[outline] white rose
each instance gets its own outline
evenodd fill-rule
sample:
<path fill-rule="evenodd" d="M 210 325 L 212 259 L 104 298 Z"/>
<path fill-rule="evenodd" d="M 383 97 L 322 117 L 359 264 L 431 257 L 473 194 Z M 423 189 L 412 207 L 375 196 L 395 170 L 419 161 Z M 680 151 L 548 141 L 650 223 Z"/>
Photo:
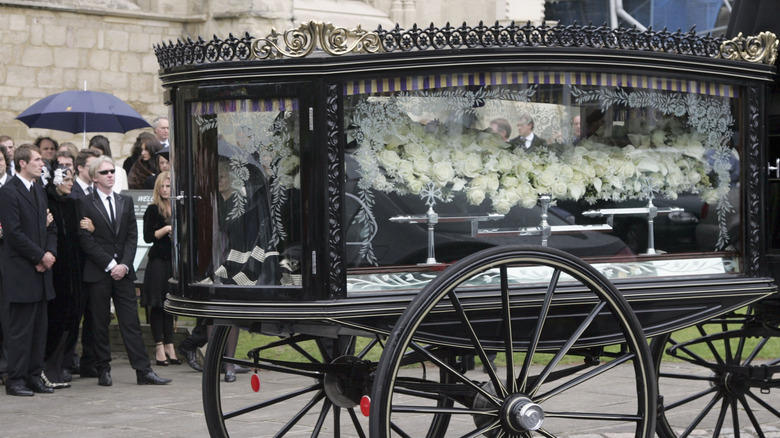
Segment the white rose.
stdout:
<path fill-rule="evenodd" d="M 440 185 L 443 186 L 447 184 L 454 178 L 455 174 L 453 168 L 449 162 L 438 162 L 433 165 L 433 172 L 432 176 L 434 181 Z"/>
<path fill-rule="evenodd" d="M 498 174 L 494 173 L 490 173 L 492 174 L 486 175 L 487 187 L 490 192 L 494 192 L 498 190 L 500 184 L 499 182 L 499 178 Z"/>
<path fill-rule="evenodd" d="M 487 180 L 485 176 L 480 175 L 472 179 L 470 185 L 471 188 L 479 189 L 484 191 L 487 187 Z"/>
<path fill-rule="evenodd" d="M 626 178 L 634 176 L 636 171 L 636 166 L 630 161 L 624 161 L 620 166 L 618 170 L 618 174 L 622 177 Z"/>
<path fill-rule="evenodd" d="M 419 157 L 425 155 L 425 150 L 420 144 L 416 143 L 410 143 L 404 146 L 404 150 L 407 155 L 411 157 Z"/>
<path fill-rule="evenodd" d="M 410 192 L 414 194 L 419 194 L 422 189 L 425 185 L 418 179 L 411 179 L 407 184 L 407 186 Z"/>
<path fill-rule="evenodd" d="M 511 209 L 514 205 L 507 197 L 499 197 L 493 200 L 493 207 L 496 212 L 500 214 L 508 214 Z"/>
<path fill-rule="evenodd" d="M 466 191 L 468 201 L 473 205 L 480 205 L 484 201 L 485 197 L 485 192 L 478 188 L 471 187 Z"/>
<path fill-rule="evenodd" d="M 564 198 L 568 191 L 568 187 L 567 184 L 561 181 L 557 181 L 551 187 L 552 191 L 552 195 L 556 198 Z"/>
<path fill-rule="evenodd" d="M 423 156 L 415 156 L 412 161 L 414 168 L 417 173 L 427 173 L 431 168 L 430 162 L 427 157 Z"/>
<path fill-rule="evenodd" d="M 482 169 L 482 161 L 478 155 L 474 154 L 469 154 L 462 163 L 463 171 L 463 175 L 470 178 L 473 178 L 479 175 Z"/>
<path fill-rule="evenodd" d="M 378 155 L 378 159 L 381 164 L 385 167 L 391 169 L 395 169 L 400 160 L 399 156 L 394 150 L 383 149 Z"/>
<path fill-rule="evenodd" d="M 504 153 L 499 156 L 498 161 L 497 170 L 502 173 L 510 172 L 513 168 L 515 163 L 511 156 Z"/>
<path fill-rule="evenodd" d="M 450 161 L 449 151 L 440 149 L 436 149 L 431 152 L 430 155 L 431 160 L 436 163 L 445 162 L 449 163 Z"/>
<path fill-rule="evenodd" d="M 574 174 L 574 170 L 571 166 L 567 165 L 562 165 L 560 168 L 560 179 L 563 181 L 570 181 L 572 178 Z"/>
<path fill-rule="evenodd" d="M 513 188 L 519 185 L 519 180 L 515 177 L 510 175 L 506 175 L 501 178 L 501 185 L 506 188 Z"/>
<path fill-rule="evenodd" d="M 536 179 L 537 183 L 541 186 L 547 187 L 551 187 L 555 183 L 556 179 L 556 173 L 549 168 L 544 170 L 541 174 L 538 175 Z"/>
<path fill-rule="evenodd" d="M 410 180 L 414 175 L 414 166 L 411 162 L 403 160 L 399 162 L 397 168 L 398 175 L 402 177 L 405 180 Z"/>

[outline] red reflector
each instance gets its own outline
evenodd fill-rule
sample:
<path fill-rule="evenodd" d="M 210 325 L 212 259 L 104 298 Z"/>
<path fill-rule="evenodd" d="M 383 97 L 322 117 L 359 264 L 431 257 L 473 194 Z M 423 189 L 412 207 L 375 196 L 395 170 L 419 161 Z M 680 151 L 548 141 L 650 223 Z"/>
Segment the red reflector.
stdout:
<path fill-rule="evenodd" d="M 370 411 L 371 400 L 369 396 L 364 396 L 361 398 L 360 405 L 361 412 L 365 417 L 369 417 Z"/>
<path fill-rule="evenodd" d="M 254 392 L 259 392 L 260 388 L 260 379 L 257 373 L 254 373 L 251 377 L 251 386 Z"/>

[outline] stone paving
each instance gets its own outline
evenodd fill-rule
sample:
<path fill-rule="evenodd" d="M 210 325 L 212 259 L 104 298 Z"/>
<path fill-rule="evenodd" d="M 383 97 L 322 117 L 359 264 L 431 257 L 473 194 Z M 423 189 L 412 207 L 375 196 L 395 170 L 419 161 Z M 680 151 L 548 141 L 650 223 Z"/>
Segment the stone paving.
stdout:
<path fill-rule="evenodd" d="M 192 370 L 186 365 L 155 367 L 159 375 L 174 379 L 168 386 L 140 386 L 136 384 L 134 372 L 125 359 L 114 360 L 112 375 L 114 382 L 112 387 L 97 386 L 97 379 L 74 377 L 71 388 L 58 390 L 52 395 L 37 394 L 33 397 L 12 397 L 0 393 L 0 438 L 33 437 L 81 438 L 124 437 L 178 437 L 195 438 L 208 437 L 201 399 L 201 374 Z M 261 378 L 263 383 L 262 391 L 280 391 L 292 384 L 290 380 L 300 378 L 263 371 Z M 634 434 L 608 431 L 589 430 L 569 433 L 572 438 L 630 438 Z M 284 405 L 272 410 L 266 409 L 261 411 L 265 421 L 273 422 L 288 418 L 291 411 L 299 407 Z M 774 419 L 764 425 L 767 438 L 780 438 L 780 421 Z M 238 381 L 229 385 L 250 385 L 250 374 L 238 374 Z M 773 406 L 780 407 L 780 394 L 773 394 L 769 402 Z M 697 438 L 711 435 L 711 431 L 699 430 L 690 436 Z M 750 428 L 741 431 L 740 438 L 757 436 Z M 262 427 L 250 436 L 265 436 Z M 726 430 L 722 437 L 734 436 L 733 431 Z M 683 393 L 686 388 L 677 388 Z"/>

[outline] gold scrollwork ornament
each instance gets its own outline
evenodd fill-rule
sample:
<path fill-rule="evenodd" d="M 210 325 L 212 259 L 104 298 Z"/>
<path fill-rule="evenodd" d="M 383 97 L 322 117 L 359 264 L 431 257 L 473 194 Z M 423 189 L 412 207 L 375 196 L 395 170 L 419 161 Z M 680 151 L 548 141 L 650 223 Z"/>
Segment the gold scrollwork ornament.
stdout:
<path fill-rule="evenodd" d="M 774 64 L 777 57 L 778 44 L 778 40 L 775 34 L 771 32 L 762 32 L 756 36 L 745 37 L 740 32 L 735 38 L 723 42 L 720 49 L 721 58 L 732 60 L 743 60 L 756 63 Z"/>
<path fill-rule="evenodd" d="M 295 58 L 301 58 L 309 55 L 319 48 L 326 54 L 335 56 L 353 53 L 375 53 L 383 50 L 380 41 L 379 37 L 376 33 L 363 30 L 359 25 L 353 29 L 349 29 L 342 27 L 335 27 L 331 22 L 323 22 L 311 21 L 303 24 L 298 28 L 285 31 L 283 35 L 279 34 L 274 28 L 266 38 L 256 40 L 252 45 L 253 59 L 273 59 L 286 57 Z"/>

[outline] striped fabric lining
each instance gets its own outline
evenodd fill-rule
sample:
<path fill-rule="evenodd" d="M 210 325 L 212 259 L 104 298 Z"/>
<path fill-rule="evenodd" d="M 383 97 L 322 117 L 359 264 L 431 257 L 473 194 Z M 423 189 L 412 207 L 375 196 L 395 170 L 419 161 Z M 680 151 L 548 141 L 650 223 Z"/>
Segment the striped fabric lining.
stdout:
<path fill-rule="evenodd" d="M 474 73 L 416 76 L 350 81 L 346 83 L 344 95 L 353 95 L 375 93 L 417 91 L 440 88 L 467 86 L 514 85 L 527 85 L 540 84 L 640 88 L 647 89 L 702 94 L 726 97 L 737 97 L 738 91 L 734 86 L 727 84 L 638 75 L 620 74 L 572 72 L 495 72 L 491 73 Z"/>

